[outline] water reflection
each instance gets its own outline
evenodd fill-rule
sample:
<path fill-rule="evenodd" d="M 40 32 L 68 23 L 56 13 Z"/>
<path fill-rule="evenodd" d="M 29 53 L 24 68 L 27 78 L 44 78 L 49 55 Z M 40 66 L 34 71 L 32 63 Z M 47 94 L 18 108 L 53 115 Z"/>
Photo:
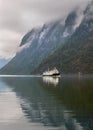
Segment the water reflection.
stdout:
<path fill-rule="evenodd" d="M 2 92 L 0 95 L 0 123 L 3 122 L 5 122 L 9 124 L 10 123 L 15 123 L 13 122 L 21 118 L 22 114 L 20 107 L 20 104 L 15 95 L 15 93 L 7 92 L 3 94 Z M 16 120 L 13 120 L 14 119 Z"/>
<path fill-rule="evenodd" d="M 22 114 L 19 100 L 17 99 L 15 93 L 13 92 L 12 91 L 7 85 L 2 82 L 0 82 L 0 124 L 1 122 L 4 123 L 9 123 L 7 124 L 11 123 L 15 123 L 13 122 L 16 121 L 21 118 Z"/>
<path fill-rule="evenodd" d="M 20 101 L 21 108 L 26 117 L 29 119 L 29 122 L 38 123 L 42 124 L 45 126 L 62 130 L 92 130 L 93 128 L 93 81 L 92 79 L 84 79 L 64 78 L 60 79 L 60 81 L 58 85 L 58 87 L 54 88 L 54 85 L 51 84 L 51 87 L 46 84 L 44 80 L 41 79 L 43 78 L 29 78 L 25 77 L 27 78 L 4 78 L 3 81 L 7 83 L 8 86 L 10 86 L 19 98 L 21 102 Z"/>
<path fill-rule="evenodd" d="M 51 84 L 55 86 L 57 86 L 59 82 L 59 77 L 46 76 L 43 76 L 43 82 L 47 83 L 48 85 Z"/>

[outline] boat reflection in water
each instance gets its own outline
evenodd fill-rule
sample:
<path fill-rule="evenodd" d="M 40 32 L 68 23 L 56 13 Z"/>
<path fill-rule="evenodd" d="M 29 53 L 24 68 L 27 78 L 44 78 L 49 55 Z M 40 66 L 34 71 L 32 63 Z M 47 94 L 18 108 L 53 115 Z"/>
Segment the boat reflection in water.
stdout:
<path fill-rule="evenodd" d="M 57 86 L 59 82 L 59 77 L 46 76 L 43 77 L 43 82 L 47 83 L 48 85 L 51 84 L 49 85 L 53 84 L 51 85 Z"/>

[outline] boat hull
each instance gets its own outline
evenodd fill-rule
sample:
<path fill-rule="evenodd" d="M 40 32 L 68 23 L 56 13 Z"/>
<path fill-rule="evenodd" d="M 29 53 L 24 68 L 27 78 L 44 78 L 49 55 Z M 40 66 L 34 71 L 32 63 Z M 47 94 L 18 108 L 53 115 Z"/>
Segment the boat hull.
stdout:
<path fill-rule="evenodd" d="M 43 76 L 54 76 L 52 77 L 60 76 L 60 73 L 53 73 L 55 74 L 48 75 L 44 74 L 46 75 L 43 74 Z"/>

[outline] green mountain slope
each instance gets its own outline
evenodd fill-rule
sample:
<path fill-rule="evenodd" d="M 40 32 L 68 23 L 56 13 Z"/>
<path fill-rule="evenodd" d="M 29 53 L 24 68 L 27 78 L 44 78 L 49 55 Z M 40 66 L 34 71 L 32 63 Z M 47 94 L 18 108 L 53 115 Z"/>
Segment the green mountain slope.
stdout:
<path fill-rule="evenodd" d="M 47 69 L 48 68 L 52 68 L 56 66 L 60 71 L 62 73 L 75 73 L 79 72 L 86 73 L 93 73 L 93 41 L 92 41 L 85 43 L 82 42 L 81 44 L 79 41 L 78 45 L 70 41 L 67 42 L 69 43 L 67 43 L 60 49 L 55 52 L 55 54 L 50 56 L 46 61 L 42 62 L 42 64 L 33 72 L 36 73 L 41 73 Z M 73 43 L 73 49 L 71 46 Z"/>

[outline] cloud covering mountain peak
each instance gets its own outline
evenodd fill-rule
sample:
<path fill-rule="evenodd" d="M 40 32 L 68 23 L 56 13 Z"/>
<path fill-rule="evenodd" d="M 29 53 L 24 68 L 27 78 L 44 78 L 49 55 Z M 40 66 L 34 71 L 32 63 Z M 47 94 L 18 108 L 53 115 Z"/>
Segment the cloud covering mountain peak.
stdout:
<path fill-rule="evenodd" d="M 4 34 L 0 40 L 0 57 L 3 57 L 8 58 L 13 56 L 16 52 L 20 43 L 20 41 L 23 35 L 34 27 L 37 26 L 42 26 L 44 23 L 56 20 L 57 19 L 63 18 L 65 19 L 67 17 L 68 13 L 75 9 L 79 7 L 81 11 L 82 9 L 83 11 L 86 7 L 86 5 L 92 0 L 62 0 L 58 1 L 54 0 L 19 0 L 7 0 L 0 0 L 0 14 L 1 18 L 0 23 L 0 32 L 2 35 L 3 29 L 5 33 Z M 10 37 L 5 36 L 9 34 L 10 31 L 11 35 Z M 80 20 L 83 18 L 81 17 L 78 19 L 80 23 Z M 15 37 L 12 36 L 15 34 Z M 77 25 L 78 27 L 78 22 Z"/>

